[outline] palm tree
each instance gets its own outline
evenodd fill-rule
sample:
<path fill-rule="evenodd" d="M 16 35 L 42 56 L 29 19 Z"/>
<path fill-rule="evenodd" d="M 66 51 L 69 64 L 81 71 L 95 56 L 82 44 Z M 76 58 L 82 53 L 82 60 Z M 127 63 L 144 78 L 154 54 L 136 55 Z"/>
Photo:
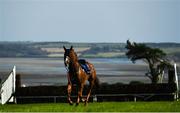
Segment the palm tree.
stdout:
<path fill-rule="evenodd" d="M 141 59 L 145 60 L 148 64 L 149 68 L 149 72 L 145 74 L 147 75 L 145 76 L 147 76 L 151 79 L 152 83 L 159 83 L 162 78 L 163 71 L 165 67 L 169 67 L 170 66 L 170 62 L 169 64 L 168 62 L 165 58 L 166 54 L 161 50 L 157 48 L 152 48 L 148 47 L 144 44 L 138 44 L 134 42 L 132 44 L 128 39 L 127 42 L 126 49 L 128 49 L 127 53 L 126 54 L 129 59 L 130 59 L 134 64 L 136 60 L 140 60 Z"/>

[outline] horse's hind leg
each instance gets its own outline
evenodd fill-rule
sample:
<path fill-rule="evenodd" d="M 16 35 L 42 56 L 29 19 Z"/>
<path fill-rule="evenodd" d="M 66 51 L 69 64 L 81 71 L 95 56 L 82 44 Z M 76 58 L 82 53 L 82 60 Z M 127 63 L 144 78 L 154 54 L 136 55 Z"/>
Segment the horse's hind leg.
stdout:
<path fill-rule="evenodd" d="M 70 105 L 73 105 L 73 103 L 71 99 L 72 86 L 72 84 L 68 83 L 67 89 L 68 95 L 68 101 Z"/>
<path fill-rule="evenodd" d="M 92 89 L 94 85 L 94 82 L 92 81 L 90 81 L 90 84 L 88 90 L 87 97 L 85 103 L 86 106 L 89 100 L 89 98 L 91 94 Z"/>
<path fill-rule="evenodd" d="M 76 104 L 77 107 L 79 104 L 81 98 L 82 100 L 82 94 L 84 86 L 84 84 L 82 84 L 78 86 L 78 96 Z"/>

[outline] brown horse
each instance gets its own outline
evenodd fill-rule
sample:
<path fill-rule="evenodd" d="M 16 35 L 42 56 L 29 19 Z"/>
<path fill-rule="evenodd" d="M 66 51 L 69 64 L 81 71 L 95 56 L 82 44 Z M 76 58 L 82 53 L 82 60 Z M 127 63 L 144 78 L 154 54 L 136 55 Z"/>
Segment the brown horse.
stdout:
<path fill-rule="evenodd" d="M 77 55 L 74 50 L 72 46 L 71 47 L 70 49 L 67 49 L 63 46 L 65 52 L 64 53 L 64 61 L 65 67 L 67 70 L 68 84 L 67 88 L 68 96 L 68 101 L 70 105 L 73 105 L 73 103 L 70 96 L 71 96 L 72 88 L 74 84 L 76 84 L 78 89 L 78 93 L 77 98 L 76 105 L 78 105 L 80 101 L 81 100 L 85 102 L 85 106 L 86 105 L 89 99 L 92 89 L 94 85 L 98 85 L 98 80 L 96 74 L 95 68 L 94 67 L 91 63 L 87 62 L 84 60 L 86 65 L 89 67 L 89 73 L 86 73 L 82 67 L 81 64 L 78 59 Z M 89 86 L 87 96 L 85 100 L 82 99 L 82 94 L 84 86 L 86 82 L 87 79 L 89 82 Z"/>

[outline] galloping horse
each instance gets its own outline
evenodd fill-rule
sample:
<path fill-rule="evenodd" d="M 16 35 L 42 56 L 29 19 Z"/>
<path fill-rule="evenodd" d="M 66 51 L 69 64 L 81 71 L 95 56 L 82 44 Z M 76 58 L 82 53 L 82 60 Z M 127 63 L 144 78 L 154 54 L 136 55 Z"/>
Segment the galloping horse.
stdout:
<path fill-rule="evenodd" d="M 68 85 L 67 86 L 68 97 L 68 101 L 70 105 L 73 105 L 73 103 L 70 96 L 71 96 L 72 88 L 73 85 L 76 84 L 78 89 L 78 93 L 77 98 L 76 105 L 78 105 L 80 101 L 81 100 L 85 102 L 85 106 L 86 105 L 89 99 L 92 89 L 94 85 L 98 85 L 98 79 L 96 75 L 96 72 L 94 66 L 90 63 L 84 60 L 78 60 L 77 54 L 75 52 L 72 46 L 71 45 L 70 49 L 67 49 L 63 46 L 65 52 L 64 53 L 64 61 L 65 67 L 67 70 Z M 86 82 L 87 79 L 89 82 L 89 86 L 87 96 L 85 100 L 82 99 L 82 94 L 84 86 Z M 83 68 L 81 65 L 85 65 L 89 68 L 89 72 L 87 73 Z"/>

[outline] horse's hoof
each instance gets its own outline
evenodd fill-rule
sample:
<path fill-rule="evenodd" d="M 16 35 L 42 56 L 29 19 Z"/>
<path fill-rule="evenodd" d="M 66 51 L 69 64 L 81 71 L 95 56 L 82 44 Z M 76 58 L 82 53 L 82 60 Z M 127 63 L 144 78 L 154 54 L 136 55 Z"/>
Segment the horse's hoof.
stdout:
<path fill-rule="evenodd" d="M 71 101 L 68 102 L 70 103 L 68 104 L 73 105 L 73 102 Z"/>
<path fill-rule="evenodd" d="M 87 106 L 88 105 L 87 100 L 84 104 L 84 106 Z"/>
<path fill-rule="evenodd" d="M 87 100 L 83 98 L 82 97 L 81 101 L 84 102 Z"/>
<path fill-rule="evenodd" d="M 71 105 L 73 105 L 73 102 L 68 103 Z"/>
<path fill-rule="evenodd" d="M 76 106 L 80 105 L 78 104 L 80 103 L 76 103 Z"/>

